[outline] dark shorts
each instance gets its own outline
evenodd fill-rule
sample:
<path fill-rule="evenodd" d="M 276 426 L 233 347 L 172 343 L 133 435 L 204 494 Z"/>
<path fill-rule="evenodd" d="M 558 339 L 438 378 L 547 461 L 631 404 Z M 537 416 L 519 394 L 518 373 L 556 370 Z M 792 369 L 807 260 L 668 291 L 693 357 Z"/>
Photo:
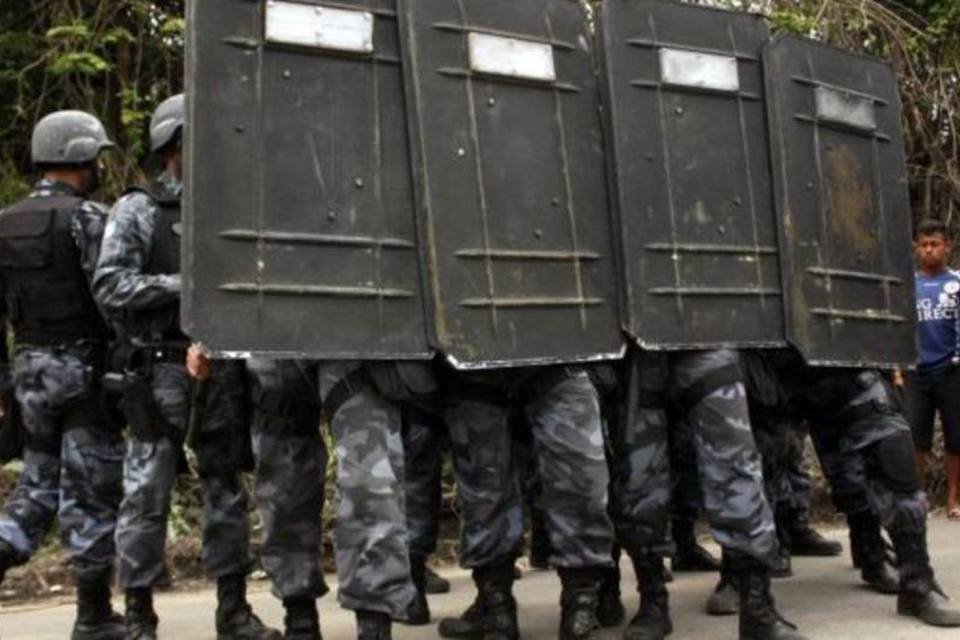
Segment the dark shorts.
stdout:
<path fill-rule="evenodd" d="M 906 375 L 904 394 L 906 416 L 910 423 L 916 448 L 928 452 L 932 447 L 935 414 L 939 413 L 944 432 L 946 451 L 955 454 L 960 454 L 960 367 L 952 367 L 943 373 L 929 374 L 911 372 Z"/>

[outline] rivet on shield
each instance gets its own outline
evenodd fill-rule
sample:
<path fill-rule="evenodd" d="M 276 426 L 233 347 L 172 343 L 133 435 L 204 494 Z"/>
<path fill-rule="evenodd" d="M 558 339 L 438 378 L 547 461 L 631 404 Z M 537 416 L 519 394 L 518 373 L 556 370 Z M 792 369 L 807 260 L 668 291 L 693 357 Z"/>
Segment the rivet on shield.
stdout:
<path fill-rule="evenodd" d="M 737 196 L 733 199 L 733 204 L 738 207 L 742 205 L 742 201 L 741 197 Z"/>
<path fill-rule="evenodd" d="M 461 148 L 458 148 L 457 152 L 456 152 L 458 157 L 463 157 L 467 154 L 466 153 L 465 149 Z"/>
<path fill-rule="evenodd" d="M 721 225 L 719 225 L 717 230 L 720 235 L 725 235 L 726 231 L 725 226 Z"/>
<path fill-rule="evenodd" d="M 355 180 L 355 186 L 358 188 L 363 188 L 364 186 L 364 182 L 362 178 L 357 177 Z"/>
<path fill-rule="evenodd" d="M 496 100 L 494 97 L 490 97 L 487 102 L 488 106 L 491 107 L 495 106 L 496 102 Z"/>
<path fill-rule="evenodd" d="M 327 215 L 327 219 L 331 221 L 334 221 L 337 217 L 337 215 L 335 211 L 329 211 Z"/>
<path fill-rule="evenodd" d="M 236 124 L 235 126 L 234 124 L 234 130 L 238 133 L 243 133 L 245 130 L 245 126 L 240 124 Z"/>
<path fill-rule="evenodd" d="M 537 228 L 534 232 L 534 236 L 539 239 L 542 238 L 543 234 L 542 230 L 538 229 Z"/>
<path fill-rule="evenodd" d="M 284 70 L 282 74 L 283 78 L 285 79 L 289 79 L 291 76 L 292 75 L 290 70 Z"/>
<path fill-rule="evenodd" d="M 677 115 L 681 115 L 684 113 L 684 109 L 682 107 L 678 107 L 674 110 Z"/>
<path fill-rule="evenodd" d="M 551 201 L 553 207 L 558 207 L 560 204 L 560 200 L 558 197 L 554 197 Z"/>

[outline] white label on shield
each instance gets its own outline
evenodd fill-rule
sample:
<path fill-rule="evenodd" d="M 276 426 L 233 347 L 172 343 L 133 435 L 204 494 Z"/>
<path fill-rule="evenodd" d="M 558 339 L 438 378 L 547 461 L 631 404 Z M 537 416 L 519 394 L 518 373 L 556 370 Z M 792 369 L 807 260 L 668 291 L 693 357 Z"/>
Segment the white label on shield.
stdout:
<path fill-rule="evenodd" d="M 551 82 L 556 81 L 556 75 L 552 45 L 545 43 L 540 43 L 519 39 L 473 32 L 468 34 L 470 66 L 473 71 L 490 74 Z"/>
<path fill-rule="evenodd" d="M 373 42 L 374 16 L 368 11 L 353 10 L 275 0 L 268 0 L 266 8 L 266 25 L 265 36 L 268 41 L 315 47 L 319 48 L 362 53 L 372 53 L 374 49 Z"/>
<path fill-rule="evenodd" d="M 874 102 L 869 98 L 826 87 L 820 86 L 815 88 L 816 115 L 820 119 L 833 122 L 868 131 L 873 131 L 877 128 Z"/>
<path fill-rule="evenodd" d="M 661 75 L 661 79 L 665 84 L 685 86 L 728 92 L 738 92 L 740 87 L 737 61 L 735 57 L 699 52 L 665 48 L 661 48 L 659 52 Z"/>

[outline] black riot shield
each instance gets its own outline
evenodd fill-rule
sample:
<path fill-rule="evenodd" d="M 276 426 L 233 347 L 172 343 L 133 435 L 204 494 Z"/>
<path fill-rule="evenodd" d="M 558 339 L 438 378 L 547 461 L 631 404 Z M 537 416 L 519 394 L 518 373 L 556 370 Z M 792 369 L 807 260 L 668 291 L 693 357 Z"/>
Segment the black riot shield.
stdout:
<path fill-rule="evenodd" d="M 591 360 L 618 355 L 623 347 L 617 316 L 615 275 L 595 77 L 585 15 L 576 0 L 399 0 L 415 175 L 418 179 L 418 218 L 434 325 L 433 342 L 458 369 Z"/>
<path fill-rule="evenodd" d="M 187 179 L 184 254 L 184 324 L 190 334 L 218 352 L 255 352 L 323 358 L 401 359 L 429 356 L 422 299 L 396 14 L 393 0 L 246 0 L 193 0 L 188 8 L 188 73 Z"/>
<path fill-rule="evenodd" d="M 911 227 L 898 93 L 894 73 L 883 63 L 798 38 L 784 37 L 772 41 L 764 50 L 774 174 L 786 305 L 787 337 L 811 364 L 881 366 L 916 362 L 915 311 L 910 231 Z"/>
<path fill-rule="evenodd" d="M 654 0 L 609 0 L 603 3 L 601 17 L 605 122 L 625 274 L 624 318 L 627 330 L 644 347 L 656 350 L 784 345 L 783 315 L 760 55 L 769 31 L 759 16 Z"/>

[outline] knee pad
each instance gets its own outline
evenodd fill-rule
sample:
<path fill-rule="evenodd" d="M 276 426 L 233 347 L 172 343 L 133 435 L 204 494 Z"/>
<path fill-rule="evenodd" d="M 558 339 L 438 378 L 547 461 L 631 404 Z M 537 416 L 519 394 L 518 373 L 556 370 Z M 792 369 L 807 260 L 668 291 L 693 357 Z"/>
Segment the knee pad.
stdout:
<path fill-rule="evenodd" d="M 894 492 L 901 493 L 911 493 L 919 490 L 919 483 L 912 453 L 913 449 L 912 435 L 908 432 L 899 432 L 880 441 L 874 445 L 871 454 L 876 469 L 881 473 L 883 478 Z"/>

